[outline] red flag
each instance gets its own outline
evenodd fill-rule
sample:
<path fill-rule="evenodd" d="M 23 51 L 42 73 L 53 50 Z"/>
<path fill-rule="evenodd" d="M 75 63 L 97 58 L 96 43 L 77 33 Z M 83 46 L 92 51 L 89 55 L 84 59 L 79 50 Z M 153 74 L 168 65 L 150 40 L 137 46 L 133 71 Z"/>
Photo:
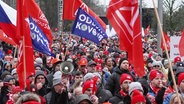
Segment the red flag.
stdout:
<path fill-rule="evenodd" d="M 0 28 L 0 40 L 1 40 L 7 43 L 15 46 L 17 44 L 11 39 L 13 38 L 9 38 Z"/>
<path fill-rule="evenodd" d="M 27 5 L 30 5 L 26 2 L 30 0 L 17 0 L 17 38 L 20 39 L 19 52 L 19 60 L 17 68 L 17 71 L 19 79 L 19 83 L 21 88 L 25 88 L 26 86 L 26 78 L 27 78 L 34 73 L 35 73 L 33 61 L 33 50 L 31 38 L 30 33 L 30 29 L 28 21 L 28 16 Z"/>
<path fill-rule="evenodd" d="M 35 1 L 36 0 L 29 0 L 25 1 L 29 4 L 27 7 L 28 12 L 29 10 L 29 16 L 31 16 L 31 18 L 35 21 L 45 34 L 48 39 L 50 43 L 50 46 L 52 44 L 53 36 L 48 22 L 47 19 L 40 8 Z"/>
<path fill-rule="evenodd" d="M 150 29 L 150 25 L 148 25 L 148 26 L 144 31 L 145 36 L 148 36 Z"/>
<path fill-rule="evenodd" d="M 144 69 L 144 63 L 143 58 L 141 34 L 140 22 L 140 18 L 138 5 L 138 1 L 136 0 L 111 0 L 111 1 L 108 7 L 107 16 L 108 19 L 118 35 L 120 39 L 120 49 L 124 50 L 128 52 L 128 56 L 130 63 L 132 63 L 134 66 L 134 70 L 136 74 L 140 77 L 144 76 L 145 72 Z"/>
<path fill-rule="evenodd" d="M 97 20 L 104 29 L 105 31 L 106 27 L 106 24 L 100 19 L 98 15 L 97 15 L 89 8 L 88 7 L 84 2 L 81 1 L 83 0 L 64 0 L 63 9 L 63 20 L 75 20 L 75 19 L 77 12 L 78 8 L 81 7 L 83 9 Z"/>
<path fill-rule="evenodd" d="M 170 50 L 170 39 L 164 32 L 165 43 L 166 41 L 167 50 Z M 163 39 L 161 41 L 161 46 L 162 50 L 165 50 Z"/>
<path fill-rule="evenodd" d="M 184 56 L 184 28 L 182 34 L 179 44 L 179 48 L 180 56 Z"/>

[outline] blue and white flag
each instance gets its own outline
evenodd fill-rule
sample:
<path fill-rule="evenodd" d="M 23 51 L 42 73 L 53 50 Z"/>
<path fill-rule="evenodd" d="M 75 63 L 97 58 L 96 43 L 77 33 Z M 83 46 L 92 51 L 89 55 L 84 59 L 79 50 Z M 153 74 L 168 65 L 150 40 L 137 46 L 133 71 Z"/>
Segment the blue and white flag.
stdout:
<path fill-rule="evenodd" d="M 32 46 L 33 44 L 34 49 L 40 52 L 50 56 L 53 56 L 53 54 L 52 54 L 50 49 L 49 46 L 49 41 L 46 36 L 41 29 L 31 17 L 29 17 L 30 27 L 32 42 Z"/>
<path fill-rule="evenodd" d="M 80 8 L 79 7 L 77 14 L 72 30 L 72 34 L 74 34 L 82 37 L 92 41 L 99 45 L 101 40 L 105 38 L 109 38 L 108 37 L 106 33 L 102 27 L 95 18 L 90 15 Z"/>

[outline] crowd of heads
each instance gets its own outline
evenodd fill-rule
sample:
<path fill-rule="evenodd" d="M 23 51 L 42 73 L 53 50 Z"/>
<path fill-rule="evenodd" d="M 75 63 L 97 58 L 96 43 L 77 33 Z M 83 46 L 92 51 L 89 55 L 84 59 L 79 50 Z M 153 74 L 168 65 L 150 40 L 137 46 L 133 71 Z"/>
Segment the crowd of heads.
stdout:
<path fill-rule="evenodd" d="M 141 77 L 134 72 L 133 64 L 129 62 L 128 53 L 119 49 L 119 41 L 117 36 L 113 36 L 106 40 L 102 40 L 101 44 L 97 45 L 90 41 L 76 36 L 69 36 L 55 37 L 55 38 L 51 47 L 52 51 L 55 55 L 54 57 L 48 56 L 34 50 L 34 56 L 28 56 L 30 57 L 34 57 L 34 63 L 35 75 L 34 73 L 26 78 L 26 88 L 20 88 L 19 83 L 19 79 L 16 67 L 18 64 L 18 59 L 16 53 L 16 48 L 12 46 L 2 42 L 0 52 L 0 99 L 2 99 L 0 103 L 4 104 L 8 103 L 24 104 L 159 104 L 159 102 L 166 104 L 177 104 L 179 98 L 182 103 L 184 103 L 183 97 L 184 93 L 184 64 L 182 58 L 178 56 L 171 60 L 170 60 L 174 76 L 177 86 L 174 85 L 171 69 L 168 59 L 164 56 L 158 53 L 156 47 L 157 45 L 154 36 L 144 38 L 143 45 L 143 52 L 144 66 L 145 76 Z M 177 88 L 179 91 L 179 97 L 175 92 Z"/>

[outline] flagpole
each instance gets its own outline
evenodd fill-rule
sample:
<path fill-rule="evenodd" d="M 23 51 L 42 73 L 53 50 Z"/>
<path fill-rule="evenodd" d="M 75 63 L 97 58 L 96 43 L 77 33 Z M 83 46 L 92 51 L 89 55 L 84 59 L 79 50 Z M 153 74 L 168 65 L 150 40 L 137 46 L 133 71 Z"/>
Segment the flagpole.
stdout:
<path fill-rule="evenodd" d="M 15 57 L 17 53 L 17 44 L 15 47 L 13 58 L 15 58 Z"/>
<path fill-rule="evenodd" d="M 179 98 L 179 95 L 176 83 L 174 76 L 174 73 L 172 67 L 171 62 L 169 58 L 168 50 L 166 45 L 165 38 L 163 32 L 163 31 L 160 20 L 158 14 L 158 12 L 155 5 L 154 0 L 152 0 L 154 8 L 154 9 L 156 16 L 158 24 L 161 34 L 164 45 L 164 46 L 166 53 L 167 58 L 169 63 L 169 68 L 170 66 L 169 70 L 170 68 L 172 78 L 174 85 L 174 86 L 176 89 L 175 88 L 177 96 L 179 101 L 179 104 L 181 104 L 181 102 Z"/>
<path fill-rule="evenodd" d="M 25 36 L 23 34 L 23 63 L 24 73 L 23 71 L 24 75 L 24 88 L 26 88 L 26 76 L 27 78 L 26 73 L 26 57 L 25 53 L 26 55 L 25 50 Z"/>

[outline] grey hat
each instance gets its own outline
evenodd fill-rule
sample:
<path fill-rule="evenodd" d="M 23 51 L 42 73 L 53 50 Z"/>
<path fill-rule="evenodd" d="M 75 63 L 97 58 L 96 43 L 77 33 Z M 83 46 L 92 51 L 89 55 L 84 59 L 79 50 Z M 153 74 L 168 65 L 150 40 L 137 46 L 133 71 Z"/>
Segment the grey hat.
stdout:
<path fill-rule="evenodd" d="M 11 75 L 13 75 L 17 73 L 16 69 L 17 70 L 15 67 L 11 72 Z"/>
<path fill-rule="evenodd" d="M 91 102 L 89 96 L 86 94 L 81 94 L 76 97 L 76 102 L 75 100 L 76 104 L 79 104 L 81 101 L 86 100 L 91 104 L 93 103 Z"/>
<path fill-rule="evenodd" d="M 154 66 L 158 65 L 161 66 L 162 65 L 160 61 L 155 61 L 151 64 Z"/>
<path fill-rule="evenodd" d="M 87 79 L 88 80 L 94 77 L 95 75 L 92 73 L 87 73 L 84 77 L 84 83 Z"/>
<path fill-rule="evenodd" d="M 136 90 L 134 89 L 139 90 L 143 92 L 144 91 L 142 87 L 140 82 L 131 82 L 129 85 L 129 95 L 134 91 L 132 90 Z"/>
<path fill-rule="evenodd" d="M 61 84 L 61 80 L 62 74 L 60 71 L 58 71 L 54 73 L 53 78 L 53 86 L 58 85 L 56 84 Z"/>
<path fill-rule="evenodd" d="M 91 61 L 88 62 L 88 66 L 95 65 L 96 67 L 96 62 L 95 62 L 91 60 Z"/>

